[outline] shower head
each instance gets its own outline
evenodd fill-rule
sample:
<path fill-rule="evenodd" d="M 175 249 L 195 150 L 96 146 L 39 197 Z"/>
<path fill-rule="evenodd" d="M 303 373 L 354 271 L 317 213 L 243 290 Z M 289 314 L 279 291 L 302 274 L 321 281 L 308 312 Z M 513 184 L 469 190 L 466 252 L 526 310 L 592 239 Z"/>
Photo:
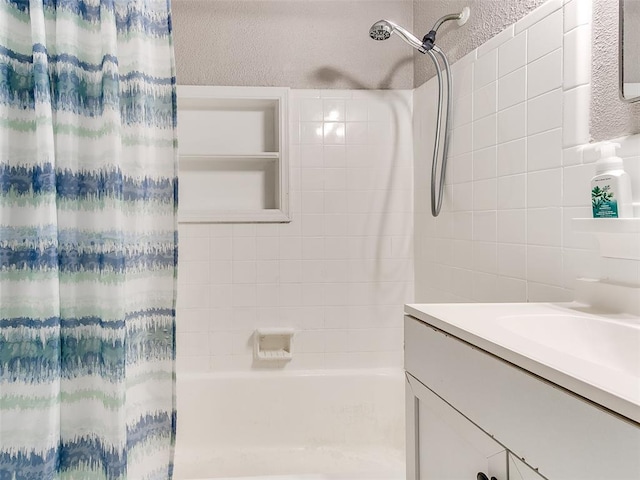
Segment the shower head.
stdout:
<path fill-rule="evenodd" d="M 370 37 L 375 40 L 381 41 L 386 40 L 390 37 L 393 32 L 393 28 L 389 22 L 385 20 L 380 20 L 371 26 L 369 33 Z"/>
<path fill-rule="evenodd" d="M 420 53 L 425 53 L 422 42 L 406 29 L 388 20 L 380 20 L 372 25 L 369 31 L 369 34 L 371 38 L 378 41 L 387 40 L 393 33 L 397 33 L 400 37 L 413 47 L 422 52 Z"/>
<path fill-rule="evenodd" d="M 454 14 L 446 15 L 437 20 L 431 31 L 425 35 L 422 42 L 410 32 L 404 28 L 391 21 L 385 20 L 380 20 L 372 25 L 369 31 L 370 38 L 378 41 L 387 40 L 393 33 L 397 33 L 403 40 L 423 54 L 434 47 L 436 34 L 437 31 L 443 23 L 452 20 L 457 20 L 458 25 L 464 25 L 468 19 L 470 14 L 470 7 L 466 7 L 458 14 Z"/>

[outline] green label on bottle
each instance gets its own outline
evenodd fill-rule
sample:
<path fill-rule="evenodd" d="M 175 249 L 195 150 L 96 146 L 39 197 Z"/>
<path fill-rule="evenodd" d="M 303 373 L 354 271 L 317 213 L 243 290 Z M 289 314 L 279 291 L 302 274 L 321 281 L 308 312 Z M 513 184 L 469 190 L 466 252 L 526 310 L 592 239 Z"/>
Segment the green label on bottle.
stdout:
<path fill-rule="evenodd" d="M 596 218 L 618 218 L 618 213 L 617 201 L 614 197 L 614 193 L 610 191 L 610 185 L 606 185 L 602 187 L 597 186 L 592 188 L 591 194 L 593 217 Z"/>

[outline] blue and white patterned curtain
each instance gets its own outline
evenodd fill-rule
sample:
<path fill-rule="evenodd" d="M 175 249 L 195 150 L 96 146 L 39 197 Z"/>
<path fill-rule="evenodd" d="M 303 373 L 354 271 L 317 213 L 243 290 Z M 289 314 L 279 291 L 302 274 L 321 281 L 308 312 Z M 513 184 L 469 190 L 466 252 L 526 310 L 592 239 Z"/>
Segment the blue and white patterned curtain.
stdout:
<path fill-rule="evenodd" d="M 0 0 L 0 480 L 30 480 L 171 479 L 175 425 L 174 314 L 177 249 L 176 226 L 177 190 L 175 78 L 169 0 Z"/>

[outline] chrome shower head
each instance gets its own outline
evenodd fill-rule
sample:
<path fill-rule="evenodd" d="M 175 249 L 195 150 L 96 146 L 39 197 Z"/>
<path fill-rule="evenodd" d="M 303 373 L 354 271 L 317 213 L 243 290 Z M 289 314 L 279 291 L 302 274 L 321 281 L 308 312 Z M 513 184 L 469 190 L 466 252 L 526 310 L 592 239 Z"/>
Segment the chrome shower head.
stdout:
<path fill-rule="evenodd" d="M 422 46 L 422 42 L 411 33 L 402 27 L 388 20 L 380 20 L 372 25 L 369 31 L 369 34 L 372 39 L 380 41 L 388 39 L 392 33 L 396 33 L 409 44 L 423 53 L 425 53 Z"/>
<path fill-rule="evenodd" d="M 388 39 L 391 35 L 393 31 L 393 27 L 385 20 L 380 20 L 372 25 L 369 31 L 369 34 L 372 39 L 380 41 Z"/>
<path fill-rule="evenodd" d="M 378 41 L 387 40 L 395 32 L 406 42 L 423 54 L 434 47 L 436 34 L 441 25 L 447 21 L 456 20 L 459 25 L 464 25 L 468 19 L 470 14 L 470 7 L 466 7 L 458 14 L 452 14 L 446 15 L 437 20 L 431 31 L 425 35 L 421 42 L 420 40 L 407 30 L 391 21 L 385 20 L 380 20 L 372 25 L 369 31 L 370 38 Z"/>

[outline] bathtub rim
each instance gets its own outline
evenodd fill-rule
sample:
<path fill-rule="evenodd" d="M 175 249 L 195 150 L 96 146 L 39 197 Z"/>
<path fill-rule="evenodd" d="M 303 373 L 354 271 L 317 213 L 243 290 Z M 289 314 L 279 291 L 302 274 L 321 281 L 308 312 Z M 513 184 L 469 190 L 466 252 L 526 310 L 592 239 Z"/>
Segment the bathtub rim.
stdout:
<path fill-rule="evenodd" d="M 277 378 L 314 377 L 345 377 L 356 376 L 379 377 L 405 377 L 405 372 L 403 367 L 385 367 L 383 368 L 332 369 L 303 369 L 297 370 L 293 369 L 285 370 L 261 369 L 256 369 L 248 371 L 221 371 L 199 372 L 176 372 L 176 382 L 187 380 L 222 379 L 243 379 L 273 377 Z"/>

